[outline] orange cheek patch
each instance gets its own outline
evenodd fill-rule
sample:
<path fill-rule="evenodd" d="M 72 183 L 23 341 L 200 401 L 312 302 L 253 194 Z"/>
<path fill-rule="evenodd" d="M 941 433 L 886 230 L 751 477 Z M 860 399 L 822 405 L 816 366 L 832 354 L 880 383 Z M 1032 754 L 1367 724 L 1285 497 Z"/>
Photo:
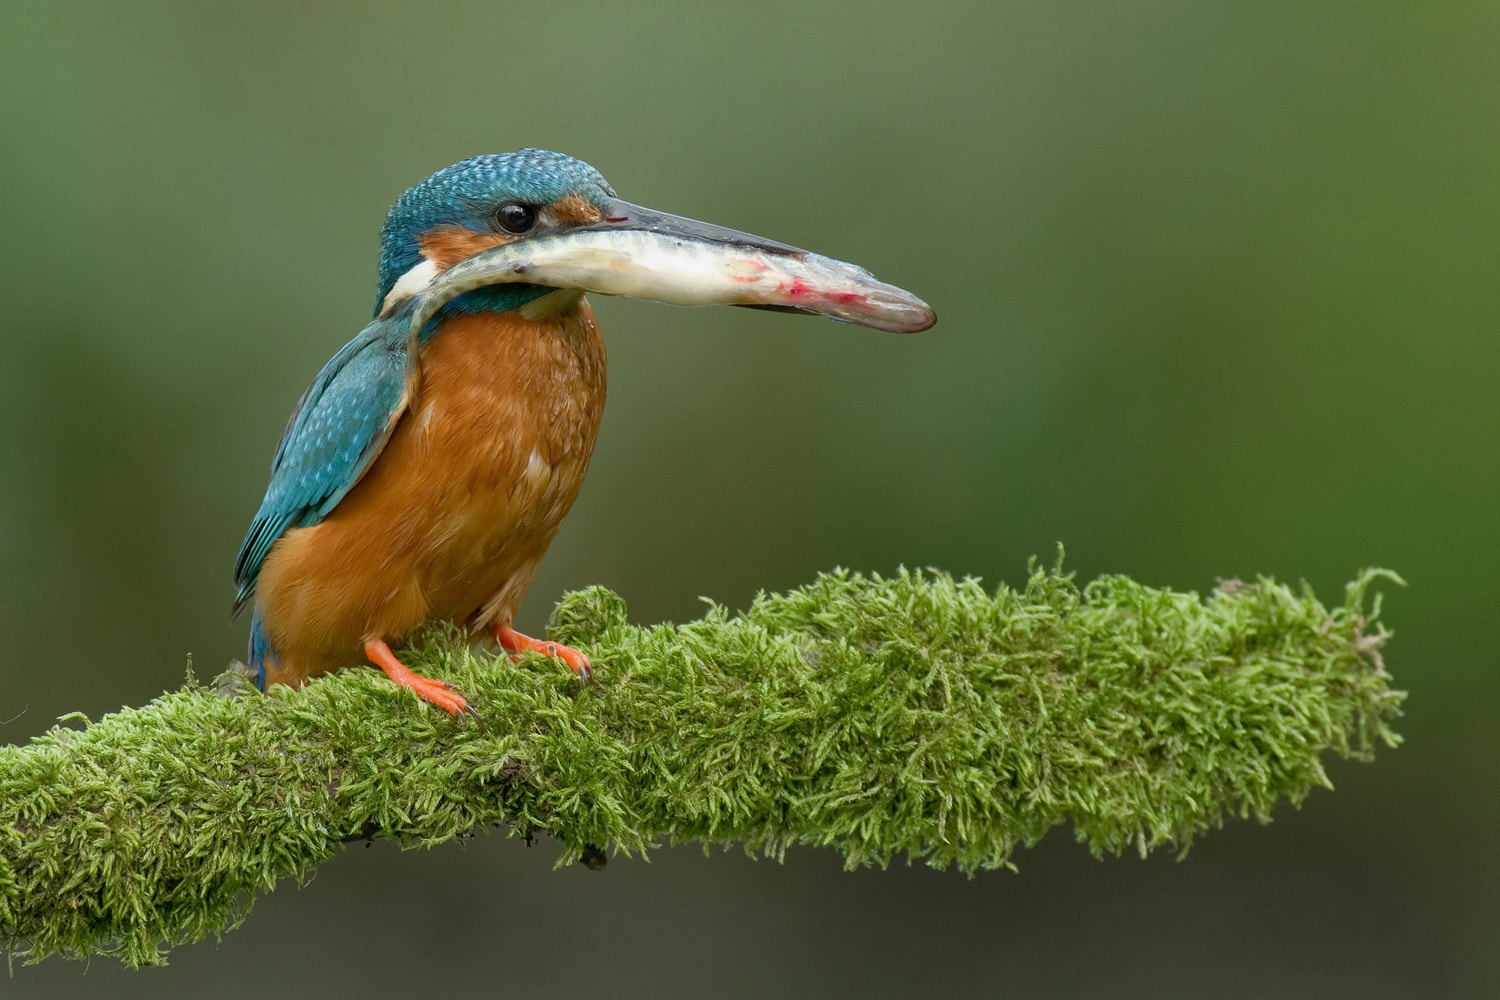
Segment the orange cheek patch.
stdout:
<path fill-rule="evenodd" d="M 599 222 L 603 217 L 599 209 L 577 193 L 571 193 L 552 205 L 552 211 L 558 223 L 562 225 L 584 225 Z"/>
<path fill-rule="evenodd" d="M 436 227 L 418 236 L 418 244 L 424 257 L 434 262 L 440 269 L 445 270 L 475 254 L 511 242 L 514 237 L 495 233 L 477 232 L 463 226 L 450 225 Z"/>

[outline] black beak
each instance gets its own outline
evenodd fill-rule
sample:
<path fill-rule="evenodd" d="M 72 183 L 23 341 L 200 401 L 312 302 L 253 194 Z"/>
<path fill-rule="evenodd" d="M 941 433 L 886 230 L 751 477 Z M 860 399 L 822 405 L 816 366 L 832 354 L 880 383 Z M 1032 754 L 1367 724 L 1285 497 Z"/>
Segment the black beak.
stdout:
<path fill-rule="evenodd" d="M 701 242 L 716 243 L 759 250 L 766 252 L 790 256 L 806 255 L 805 250 L 762 237 L 651 209 L 617 199 L 612 199 L 605 220 L 570 230 L 576 232 L 623 230 L 636 230 Z"/>

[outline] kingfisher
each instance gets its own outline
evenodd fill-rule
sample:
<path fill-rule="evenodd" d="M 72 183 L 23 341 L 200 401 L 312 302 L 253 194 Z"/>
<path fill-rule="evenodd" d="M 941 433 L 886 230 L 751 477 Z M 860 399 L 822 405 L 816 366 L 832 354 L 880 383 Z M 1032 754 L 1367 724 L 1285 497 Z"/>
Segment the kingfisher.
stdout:
<path fill-rule="evenodd" d="M 427 618 L 460 622 L 476 640 L 490 637 L 516 658 L 530 650 L 557 658 L 587 684 L 591 661 L 582 651 L 524 635 L 512 628 L 515 613 L 543 555 L 576 498 L 594 449 L 606 395 L 606 349 L 585 293 L 624 295 L 683 305 L 729 304 L 817 314 L 897 333 L 927 329 L 936 319 L 924 302 L 857 267 L 767 239 L 622 202 L 598 171 L 579 159 L 544 149 L 476 156 L 438 171 L 401 194 L 383 223 L 372 321 L 324 365 L 293 411 L 273 458 L 270 482 L 235 560 L 236 614 L 250 606 L 249 668 L 256 684 L 299 686 L 309 678 L 346 666 L 373 664 L 399 686 L 455 716 L 472 710 L 458 689 L 409 670 L 393 651 Z"/>

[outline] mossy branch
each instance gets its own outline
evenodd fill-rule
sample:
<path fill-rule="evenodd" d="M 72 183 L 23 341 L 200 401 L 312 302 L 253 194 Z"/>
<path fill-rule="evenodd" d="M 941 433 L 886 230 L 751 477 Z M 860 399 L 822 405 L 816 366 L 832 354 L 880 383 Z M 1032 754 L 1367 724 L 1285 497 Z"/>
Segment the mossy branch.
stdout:
<path fill-rule="evenodd" d="M 734 842 L 779 858 L 793 843 L 834 846 L 853 867 L 905 855 L 968 870 L 1009 865 L 1013 850 L 1067 821 L 1096 854 L 1171 844 L 1183 849 L 1230 814 L 1266 819 L 1282 796 L 1298 804 L 1315 785 L 1329 786 L 1320 759 L 1325 751 L 1362 759 L 1399 739 L 1390 727 L 1404 695 L 1390 688 L 1378 649 L 1386 637 L 1364 595 L 1381 571 L 1364 572 L 1335 609 L 1269 580 L 1223 584 L 1205 600 L 1108 576 L 1080 589 L 1066 575 L 1034 569 L 1025 590 L 987 593 L 976 581 L 904 572 L 889 580 L 837 572 L 786 595 L 763 596 L 738 617 L 717 606 L 689 625 L 631 626 L 622 599 L 598 586 L 566 596 L 553 615 L 551 635 L 593 654 L 598 683 L 583 689 L 551 660 L 475 657 L 455 629 L 429 628 L 403 656 L 412 667 L 456 682 L 482 714 L 481 724 L 455 722 L 367 669 L 344 670 L 299 690 L 227 698 L 194 682 L 147 705 L 0 750 L 0 933 L 10 954 L 114 954 L 135 965 L 163 962 L 166 948 L 237 926 L 260 890 L 306 875 L 351 839 L 388 836 L 408 845 L 433 845 L 498 824 L 557 838 L 568 861 L 677 841 Z"/>

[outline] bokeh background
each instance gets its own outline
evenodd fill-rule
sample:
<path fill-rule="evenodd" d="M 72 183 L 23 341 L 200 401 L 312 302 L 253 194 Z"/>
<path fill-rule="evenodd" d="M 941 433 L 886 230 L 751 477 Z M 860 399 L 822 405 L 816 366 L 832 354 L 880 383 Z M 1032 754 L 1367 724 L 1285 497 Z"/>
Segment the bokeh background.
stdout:
<path fill-rule="evenodd" d="M 1093 860 L 1063 829 L 1017 859 L 1021 870 L 966 878 L 917 866 L 845 874 L 831 852 L 794 850 L 784 864 L 682 847 L 594 872 L 551 869 L 556 851 L 495 835 L 430 851 L 359 847 L 260 901 L 244 929 L 173 953 L 169 968 L 128 973 L 110 959 L 19 968 L 0 984 L 5 997 L 520 995 L 576 996 L 1479 997 L 1499 991 L 1500 503 L 1500 149 L 1494 3 L 782 3 L 133 3 L 8 0 L 0 8 L 0 616 L 0 737 L 22 743 L 73 709 L 95 716 L 179 685 L 188 652 L 204 677 L 241 652 L 245 625 L 228 621 L 230 565 L 288 411 L 317 369 L 367 318 L 382 213 L 406 185 L 464 156 L 537 144 L 589 159 L 628 199 L 852 259 L 930 299 L 941 318 L 933 332 L 904 339 L 800 317 L 597 300 L 611 354 L 611 397 L 592 472 L 526 603 L 521 624 L 536 630 L 563 589 L 599 582 L 622 592 L 641 621 L 696 617 L 701 594 L 735 606 L 833 567 L 933 566 L 1013 584 L 1060 540 L 1080 577 L 1111 571 L 1199 592 L 1233 575 L 1306 579 L 1330 602 L 1362 565 L 1397 568 L 1411 586 L 1387 589 L 1388 663 L 1410 696 L 1405 746 L 1369 764 L 1333 763 L 1334 792 L 1207 836 L 1187 858 Z"/>

